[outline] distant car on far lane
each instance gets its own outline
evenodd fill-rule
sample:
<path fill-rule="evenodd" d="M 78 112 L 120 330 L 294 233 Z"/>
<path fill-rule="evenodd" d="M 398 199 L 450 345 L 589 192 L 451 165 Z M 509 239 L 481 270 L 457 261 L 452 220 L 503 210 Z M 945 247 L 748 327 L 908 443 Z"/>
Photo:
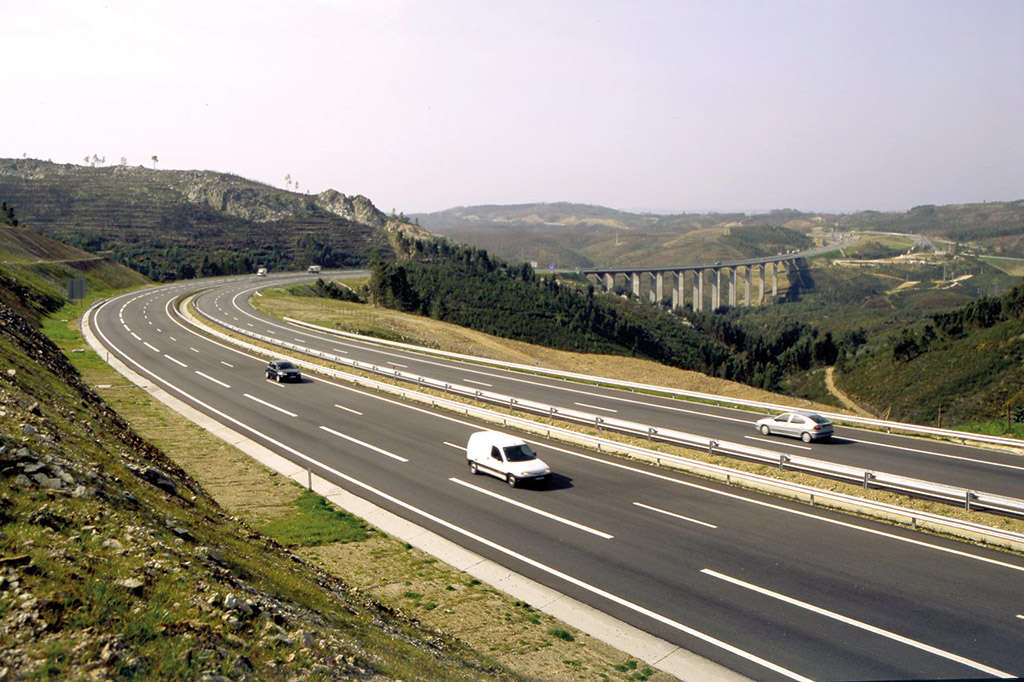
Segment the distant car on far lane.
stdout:
<path fill-rule="evenodd" d="M 827 440 L 832 437 L 834 430 L 832 422 L 828 419 L 818 414 L 801 412 L 789 412 L 767 417 L 758 420 L 754 426 L 764 435 L 778 434 L 800 438 L 804 442 L 810 442 L 814 440 Z"/>
<path fill-rule="evenodd" d="M 278 382 L 302 382 L 300 369 L 292 362 L 285 360 L 270 361 L 266 369 L 266 376 L 268 380 L 274 380 Z"/>

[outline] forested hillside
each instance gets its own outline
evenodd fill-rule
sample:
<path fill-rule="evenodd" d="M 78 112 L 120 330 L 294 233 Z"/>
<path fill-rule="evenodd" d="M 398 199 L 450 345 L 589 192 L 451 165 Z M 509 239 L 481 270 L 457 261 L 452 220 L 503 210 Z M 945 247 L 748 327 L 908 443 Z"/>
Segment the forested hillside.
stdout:
<path fill-rule="evenodd" d="M 873 346 L 865 352 L 844 357 L 838 366 L 840 387 L 880 414 L 891 413 L 904 420 L 936 424 L 943 414 L 946 424 L 980 421 L 1024 421 L 1024 283 L 1001 296 L 981 298 L 950 312 L 941 312 L 909 324 L 891 335 L 889 344 Z"/>
<path fill-rule="evenodd" d="M 673 313 L 608 293 L 598 293 L 590 286 L 553 277 L 538 277 L 527 264 L 511 266 L 488 255 L 485 251 L 432 240 L 431 242 L 402 242 L 401 251 L 407 257 L 400 262 L 380 261 L 374 265 L 369 287 L 372 303 L 419 314 L 507 338 L 522 340 L 563 350 L 636 356 L 771 390 L 777 389 L 783 375 L 833 363 L 839 351 L 839 342 L 800 322 L 776 327 L 761 333 L 742 329 L 722 316 L 684 311 Z"/>
<path fill-rule="evenodd" d="M 328 267 L 364 264 L 371 251 L 390 249 L 389 233 L 418 230 L 415 226 L 387 218 L 363 196 L 347 196 L 331 190 L 313 196 L 279 189 L 231 175 L 207 171 L 166 171 L 127 166 L 92 167 L 56 164 L 34 160 L 0 159 L 0 196 L 16 210 L 21 224 L 49 237 L 117 261 L 157 281 L 252 272 L 260 265 L 273 269 L 302 269 L 313 263 Z"/>

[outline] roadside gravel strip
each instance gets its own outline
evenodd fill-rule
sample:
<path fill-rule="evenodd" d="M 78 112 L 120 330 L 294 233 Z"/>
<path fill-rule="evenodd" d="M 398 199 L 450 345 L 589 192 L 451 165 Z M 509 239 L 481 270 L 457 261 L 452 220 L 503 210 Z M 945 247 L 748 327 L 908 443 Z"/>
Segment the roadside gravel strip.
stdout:
<path fill-rule="evenodd" d="M 319 493 L 339 507 L 362 518 L 368 523 L 428 553 L 449 565 L 470 575 L 660 670 L 683 680 L 699 680 L 711 682 L 736 682 L 749 679 L 726 668 L 609 616 L 604 613 L 510 570 L 340 488 L 329 481 L 290 461 L 236 430 L 229 428 L 200 412 L 116 358 L 93 332 L 89 322 L 101 301 L 83 314 L 82 332 L 89 346 L 115 370 L 177 412 L 269 468 Z"/>

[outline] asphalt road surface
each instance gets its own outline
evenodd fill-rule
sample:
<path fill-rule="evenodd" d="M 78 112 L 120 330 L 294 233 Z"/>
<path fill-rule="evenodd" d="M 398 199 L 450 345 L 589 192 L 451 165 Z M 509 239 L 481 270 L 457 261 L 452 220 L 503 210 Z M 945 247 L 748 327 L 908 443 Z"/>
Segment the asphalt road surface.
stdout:
<path fill-rule="evenodd" d="M 113 298 L 97 308 L 89 323 L 110 353 L 193 407 L 360 496 L 509 568 L 641 629 L 758 680 L 895 680 L 1024 676 L 1024 558 L 815 508 L 528 437 L 557 475 L 550 486 L 512 489 L 497 479 L 469 474 L 464 449 L 468 436 L 486 425 L 313 376 L 290 386 L 264 380 L 265 361 L 195 333 L 173 312 L 172 300 L 210 281 L 156 288 Z M 445 371 L 512 393 L 535 391 L 538 400 L 593 404 L 641 422 L 648 418 L 733 441 L 755 435 L 750 414 L 579 386 L 442 361 L 315 335 L 255 314 L 239 292 L 284 280 L 230 280 L 200 297 L 199 305 L 237 325 L 349 354 L 386 354 L 394 364 L 423 363 L 423 373 L 438 377 Z M 990 468 L 999 471 L 989 482 L 1023 473 L 1011 456 L 842 429 L 839 442 L 811 446 L 813 456 L 869 457 L 928 473 L 924 478 L 983 475 Z"/>

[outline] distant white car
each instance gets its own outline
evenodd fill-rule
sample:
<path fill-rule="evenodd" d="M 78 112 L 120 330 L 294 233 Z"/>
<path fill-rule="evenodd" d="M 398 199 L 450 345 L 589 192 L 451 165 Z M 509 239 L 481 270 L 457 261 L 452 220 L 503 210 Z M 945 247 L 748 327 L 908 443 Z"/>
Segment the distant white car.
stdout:
<path fill-rule="evenodd" d="M 512 487 L 516 487 L 520 482 L 531 481 L 543 482 L 549 480 L 552 473 L 550 467 L 538 458 L 526 442 L 517 437 L 494 431 L 481 431 L 471 435 L 467 444 L 467 461 L 472 474 L 484 473 L 504 480 Z"/>
<path fill-rule="evenodd" d="M 806 442 L 814 440 L 826 440 L 832 437 L 834 430 L 832 422 L 826 418 L 817 414 L 801 412 L 786 412 L 773 417 L 771 416 L 759 419 L 754 426 L 764 435 L 776 434 L 797 437 Z"/>

